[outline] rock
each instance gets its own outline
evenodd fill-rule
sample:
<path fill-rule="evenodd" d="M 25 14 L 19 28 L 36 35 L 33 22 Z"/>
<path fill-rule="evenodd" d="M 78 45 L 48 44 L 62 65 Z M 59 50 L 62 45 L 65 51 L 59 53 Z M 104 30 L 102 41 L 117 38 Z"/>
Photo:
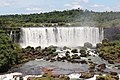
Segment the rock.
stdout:
<path fill-rule="evenodd" d="M 27 80 L 32 80 L 36 77 L 28 77 Z"/>
<path fill-rule="evenodd" d="M 80 57 L 87 57 L 87 54 L 81 54 Z"/>
<path fill-rule="evenodd" d="M 86 42 L 85 44 L 84 42 L 84 47 L 88 48 L 92 48 L 92 44 L 88 42 Z"/>
<path fill-rule="evenodd" d="M 101 43 L 97 43 L 96 46 L 96 48 L 99 48 L 103 45 Z"/>
<path fill-rule="evenodd" d="M 66 53 L 71 53 L 68 51 L 66 51 Z"/>
<path fill-rule="evenodd" d="M 106 68 L 106 64 L 102 64 L 98 65 L 97 71 L 98 69 L 98 71 L 102 71 Z"/>
<path fill-rule="evenodd" d="M 81 59 L 80 56 L 79 57 L 76 53 L 75 55 L 72 55 L 72 59 Z"/>
<path fill-rule="evenodd" d="M 50 62 L 55 62 L 56 60 L 55 59 L 51 59 Z"/>
<path fill-rule="evenodd" d="M 85 54 L 86 52 L 86 50 L 82 49 L 79 51 L 81 54 Z"/>
<path fill-rule="evenodd" d="M 80 59 L 73 59 L 69 62 L 74 63 L 80 63 L 81 62 Z"/>
<path fill-rule="evenodd" d="M 88 61 L 90 63 L 94 63 L 92 61 Z"/>
<path fill-rule="evenodd" d="M 80 47 L 79 46 L 80 50 L 85 50 L 86 52 L 87 48 L 85 47 Z"/>
<path fill-rule="evenodd" d="M 89 68 L 90 69 L 95 69 L 96 64 L 92 63 L 90 63 Z"/>
<path fill-rule="evenodd" d="M 70 49 L 69 47 L 65 46 L 64 45 L 63 50 Z"/>
<path fill-rule="evenodd" d="M 61 61 L 62 60 L 61 57 L 57 57 L 57 61 Z"/>
<path fill-rule="evenodd" d="M 70 52 L 74 53 L 78 53 L 78 50 L 76 49 L 74 49 Z"/>
<path fill-rule="evenodd" d="M 39 46 L 34 49 L 40 51 L 41 50 L 41 46 Z"/>
<path fill-rule="evenodd" d="M 91 59 L 87 59 L 90 61 L 91 61 Z"/>
<path fill-rule="evenodd" d="M 98 76 L 97 75 L 96 80 L 119 80 L 119 76 L 116 76 L 108 75 L 106 76 Z"/>
<path fill-rule="evenodd" d="M 110 64 L 114 64 L 114 63 L 112 60 L 108 60 L 109 65 Z"/>
<path fill-rule="evenodd" d="M 67 61 L 69 62 L 73 59 L 70 57 L 71 56 L 67 57 Z"/>
<path fill-rule="evenodd" d="M 80 50 L 81 55 L 79 56 L 83 57 L 87 57 L 86 51 L 84 50 Z"/>
<path fill-rule="evenodd" d="M 119 70 L 120 69 L 120 65 L 116 65 L 115 68 L 116 66 Z"/>
<path fill-rule="evenodd" d="M 118 75 L 117 72 L 110 72 L 110 75 L 117 76 Z"/>
<path fill-rule="evenodd" d="M 62 60 L 66 60 L 67 59 L 66 56 L 64 56 L 60 59 Z"/>
<path fill-rule="evenodd" d="M 87 61 L 85 60 L 81 60 L 80 63 L 83 64 L 87 64 Z"/>
<path fill-rule="evenodd" d="M 60 75 L 59 79 L 62 80 L 70 80 L 70 78 L 69 77 L 64 75 Z"/>
<path fill-rule="evenodd" d="M 55 78 L 59 78 L 60 75 L 58 74 L 52 74 L 51 77 Z"/>
<path fill-rule="evenodd" d="M 67 57 L 70 56 L 69 53 L 65 53 L 66 58 Z"/>
<path fill-rule="evenodd" d="M 103 38 L 102 43 L 108 43 L 110 41 L 108 39 L 104 39 Z"/>
<path fill-rule="evenodd" d="M 87 78 L 92 78 L 94 75 L 94 73 L 85 72 L 81 72 L 81 74 L 80 78 L 89 79 Z"/>

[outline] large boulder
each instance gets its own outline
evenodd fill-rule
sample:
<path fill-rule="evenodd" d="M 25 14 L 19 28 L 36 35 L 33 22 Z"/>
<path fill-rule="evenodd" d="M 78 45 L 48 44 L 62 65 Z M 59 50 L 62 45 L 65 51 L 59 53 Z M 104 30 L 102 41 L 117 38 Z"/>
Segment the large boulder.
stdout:
<path fill-rule="evenodd" d="M 78 50 L 76 49 L 74 49 L 70 52 L 74 53 L 78 53 Z"/>
<path fill-rule="evenodd" d="M 80 56 L 76 55 L 78 54 L 73 54 L 75 55 L 72 55 L 72 59 L 81 59 Z"/>
<path fill-rule="evenodd" d="M 98 66 L 97 70 L 100 71 L 102 71 L 106 69 L 106 64 L 102 64 L 98 65 Z"/>
<path fill-rule="evenodd" d="M 79 52 L 82 54 L 79 56 L 83 57 L 87 57 L 87 55 L 86 50 L 81 49 Z"/>
<path fill-rule="evenodd" d="M 88 48 L 92 48 L 92 44 L 88 42 L 86 42 L 85 44 L 84 42 L 84 47 Z"/>

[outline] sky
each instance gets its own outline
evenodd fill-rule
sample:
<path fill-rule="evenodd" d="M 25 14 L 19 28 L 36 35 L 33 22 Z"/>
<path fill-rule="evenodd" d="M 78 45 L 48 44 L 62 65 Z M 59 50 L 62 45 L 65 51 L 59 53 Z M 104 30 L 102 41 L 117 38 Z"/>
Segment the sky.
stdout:
<path fill-rule="evenodd" d="M 48 12 L 58 10 L 56 11 L 61 11 L 66 10 L 75 9 L 79 8 L 84 10 L 86 9 L 98 12 L 111 11 L 120 11 L 120 0 L 0 0 L 0 15 L 13 14 L 28 14 L 35 13 Z"/>

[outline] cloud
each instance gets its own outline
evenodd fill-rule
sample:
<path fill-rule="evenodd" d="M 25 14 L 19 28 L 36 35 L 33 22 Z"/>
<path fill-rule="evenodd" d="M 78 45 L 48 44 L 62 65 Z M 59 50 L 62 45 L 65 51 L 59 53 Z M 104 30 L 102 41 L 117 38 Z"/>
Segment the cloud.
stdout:
<path fill-rule="evenodd" d="M 63 6 L 68 7 L 69 7 L 73 9 L 81 8 L 80 3 L 76 2 L 74 2 L 70 4 L 66 4 Z"/>
<path fill-rule="evenodd" d="M 104 5 L 96 4 L 95 4 L 90 7 L 94 8 L 98 8 L 105 7 Z"/>
<path fill-rule="evenodd" d="M 11 6 L 15 4 L 15 1 L 13 0 L 1 0 L 0 3 L 0 7 L 6 7 Z"/>
<path fill-rule="evenodd" d="M 88 0 L 74 0 L 77 2 L 81 2 L 88 3 L 90 1 Z"/>
<path fill-rule="evenodd" d="M 85 3 L 85 4 L 89 2 L 89 0 L 73 0 L 73 2 L 71 3 L 66 4 L 63 6 L 68 7 L 72 9 L 83 8 L 81 5 L 81 4 Z"/>
<path fill-rule="evenodd" d="M 41 8 L 33 7 L 35 8 L 26 8 L 27 11 L 41 11 Z"/>
<path fill-rule="evenodd" d="M 14 5 L 12 4 L 14 3 L 5 2 L 1 2 L 0 5 L 0 7 L 6 7 Z"/>

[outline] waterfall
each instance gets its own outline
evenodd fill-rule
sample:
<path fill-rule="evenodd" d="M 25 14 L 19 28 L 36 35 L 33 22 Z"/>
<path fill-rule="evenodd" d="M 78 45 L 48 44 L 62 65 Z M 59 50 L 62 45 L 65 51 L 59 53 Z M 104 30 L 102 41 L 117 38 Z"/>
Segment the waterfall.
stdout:
<path fill-rule="evenodd" d="M 94 46 L 97 43 L 101 42 L 101 41 L 103 38 L 103 30 L 95 27 L 30 27 L 28 28 L 21 28 L 21 32 L 22 31 L 20 43 L 22 47 L 30 46 L 35 47 L 39 46 L 46 47 L 52 45 L 61 47 L 66 46 L 72 47 L 83 46 L 85 42 L 88 42 L 93 44 Z"/>

